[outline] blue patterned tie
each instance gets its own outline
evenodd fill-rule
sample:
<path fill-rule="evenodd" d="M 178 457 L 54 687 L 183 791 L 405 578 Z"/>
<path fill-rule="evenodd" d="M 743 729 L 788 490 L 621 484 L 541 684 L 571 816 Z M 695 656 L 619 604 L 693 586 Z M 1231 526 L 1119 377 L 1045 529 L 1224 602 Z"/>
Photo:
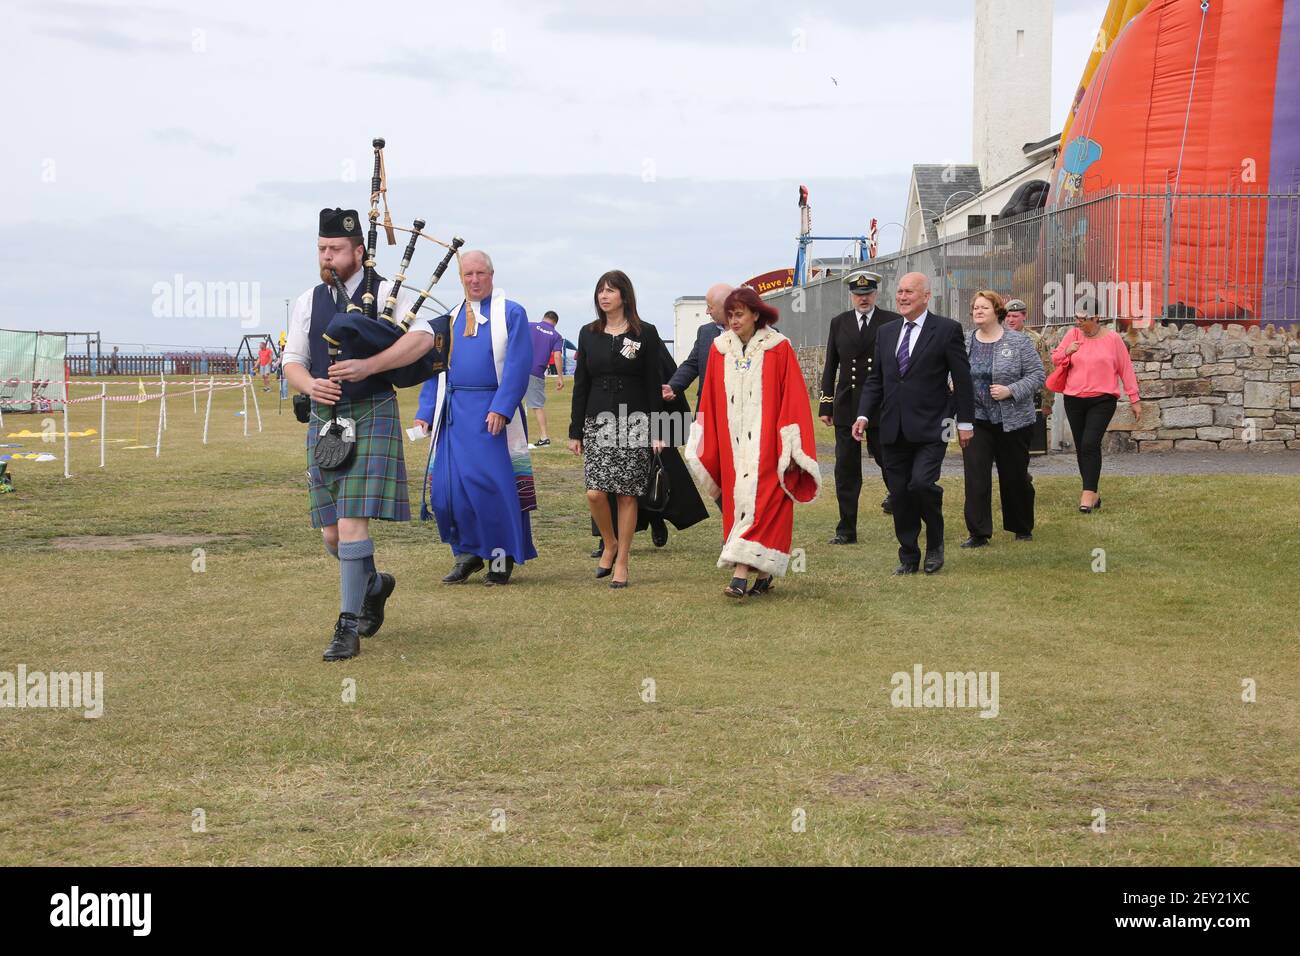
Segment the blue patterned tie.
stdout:
<path fill-rule="evenodd" d="M 905 323 L 905 333 L 897 355 L 900 377 L 906 376 L 910 361 L 910 350 L 909 345 L 911 335 L 915 327 L 915 322 L 908 319 Z"/>

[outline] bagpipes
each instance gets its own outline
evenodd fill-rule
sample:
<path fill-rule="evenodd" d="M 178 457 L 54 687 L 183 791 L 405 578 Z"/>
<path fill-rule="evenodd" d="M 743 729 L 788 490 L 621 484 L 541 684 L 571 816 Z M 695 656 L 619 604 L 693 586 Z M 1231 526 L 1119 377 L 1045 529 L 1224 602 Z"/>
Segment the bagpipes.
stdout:
<path fill-rule="evenodd" d="M 426 221 L 416 218 L 410 230 L 392 225 L 386 198 L 386 177 L 383 161 L 384 138 L 377 138 L 372 141 L 375 157 L 371 186 L 369 225 L 364 262 L 364 281 L 361 307 L 350 304 L 343 284 L 335 273 L 331 279 L 322 272 L 322 279 L 332 285 L 341 303 L 349 303 L 328 324 L 323 336 L 330 348 L 332 360 L 368 358 L 387 350 L 406 334 L 427 299 L 438 302 L 431 292 L 465 241 L 457 236 L 447 244 L 423 232 Z M 451 315 L 444 314 L 431 321 L 434 342 L 431 350 L 411 364 L 381 373 L 377 376 L 397 388 L 414 386 L 446 370 L 449 356 Z M 422 237 L 445 247 L 447 251 L 437 266 L 426 288 L 422 290 L 413 306 L 400 321 L 395 316 L 396 304 L 418 241 Z M 380 197 L 384 203 L 384 227 L 389 245 L 396 245 L 395 230 L 409 231 L 410 238 L 381 313 L 377 314 L 378 287 L 375 261 Z"/>

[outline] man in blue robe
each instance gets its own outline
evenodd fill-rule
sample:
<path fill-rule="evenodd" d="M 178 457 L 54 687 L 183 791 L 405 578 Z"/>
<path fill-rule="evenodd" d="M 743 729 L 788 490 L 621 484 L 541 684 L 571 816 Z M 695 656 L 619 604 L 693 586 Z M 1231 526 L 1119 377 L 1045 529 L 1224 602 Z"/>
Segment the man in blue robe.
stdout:
<path fill-rule="evenodd" d="M 460 255 L 461 276 L 467 297 L 452 322 L 447 372 L 425 383 L 416 420 L 428 424 L 433 434 L 426 477 L 424 518 L 435 517 L 441 539 L 451 546 L 456 564 L 442 582 L 461 583 L 487 566 L 486 585 L 508 584 L 514 566 L 536 557 L 528 513 L 537 508 L 522 401 L 527 389 L 532 358 L 532 342 L 525 308 L 494 290 L 492 261 L 485 252 L 471 251 Z"/>

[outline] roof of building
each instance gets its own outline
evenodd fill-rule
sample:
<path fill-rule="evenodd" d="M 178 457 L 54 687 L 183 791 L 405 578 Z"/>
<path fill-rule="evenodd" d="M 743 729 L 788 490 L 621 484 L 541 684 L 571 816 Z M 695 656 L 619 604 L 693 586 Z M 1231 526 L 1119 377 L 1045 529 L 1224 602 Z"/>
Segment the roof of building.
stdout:
<path fill-rule="evenodd" d="M 1042 153 L 1046 151 L 1050 148 L 1054 151 L 1061 139 L 1061 133 L 1059 132 L 1039 141 L 1030 143 L 1023 144 L 1022 150 L 1025 155 L 1032 160 L 1036 158 L 1036 154 Z"/>
<path fill-rule="evenodd" d="M 938 233 L 933 220 L 941 216 L 951 198 L 960 194 L 977 194 L 982 190 L 978 165 L 939 164 L 916 164 L 911 168 L 917 197 L 921 210 L 920 216 L 924 224 L 926 241 L 936 241 Z"/>

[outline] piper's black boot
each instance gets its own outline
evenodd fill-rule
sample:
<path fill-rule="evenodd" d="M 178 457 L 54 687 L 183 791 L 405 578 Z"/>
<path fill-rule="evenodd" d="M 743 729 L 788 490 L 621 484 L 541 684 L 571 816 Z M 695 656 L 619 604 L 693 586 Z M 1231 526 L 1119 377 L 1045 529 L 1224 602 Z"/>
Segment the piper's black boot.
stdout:
<path fill-rule="evenodd" d="M 357 627 L 357 616 L 344 612 L 339 615 L 332 641 L 323 654 L 323 660 L 328 662 L 349 659 L 358 655 L 360 648 L 360 638 Z"/>
<path fill-rule="evenodd" d="M 385 572 L 378 572 L 380 587 L 378 593 L 372 596 L 368 592 L 363 601 L 361 610 L 358 616 L 358 632 L 361 637 L 375 636 L 384 622 L 384 611 L 386 602 L 395 589 L 395 577 Z"/>

